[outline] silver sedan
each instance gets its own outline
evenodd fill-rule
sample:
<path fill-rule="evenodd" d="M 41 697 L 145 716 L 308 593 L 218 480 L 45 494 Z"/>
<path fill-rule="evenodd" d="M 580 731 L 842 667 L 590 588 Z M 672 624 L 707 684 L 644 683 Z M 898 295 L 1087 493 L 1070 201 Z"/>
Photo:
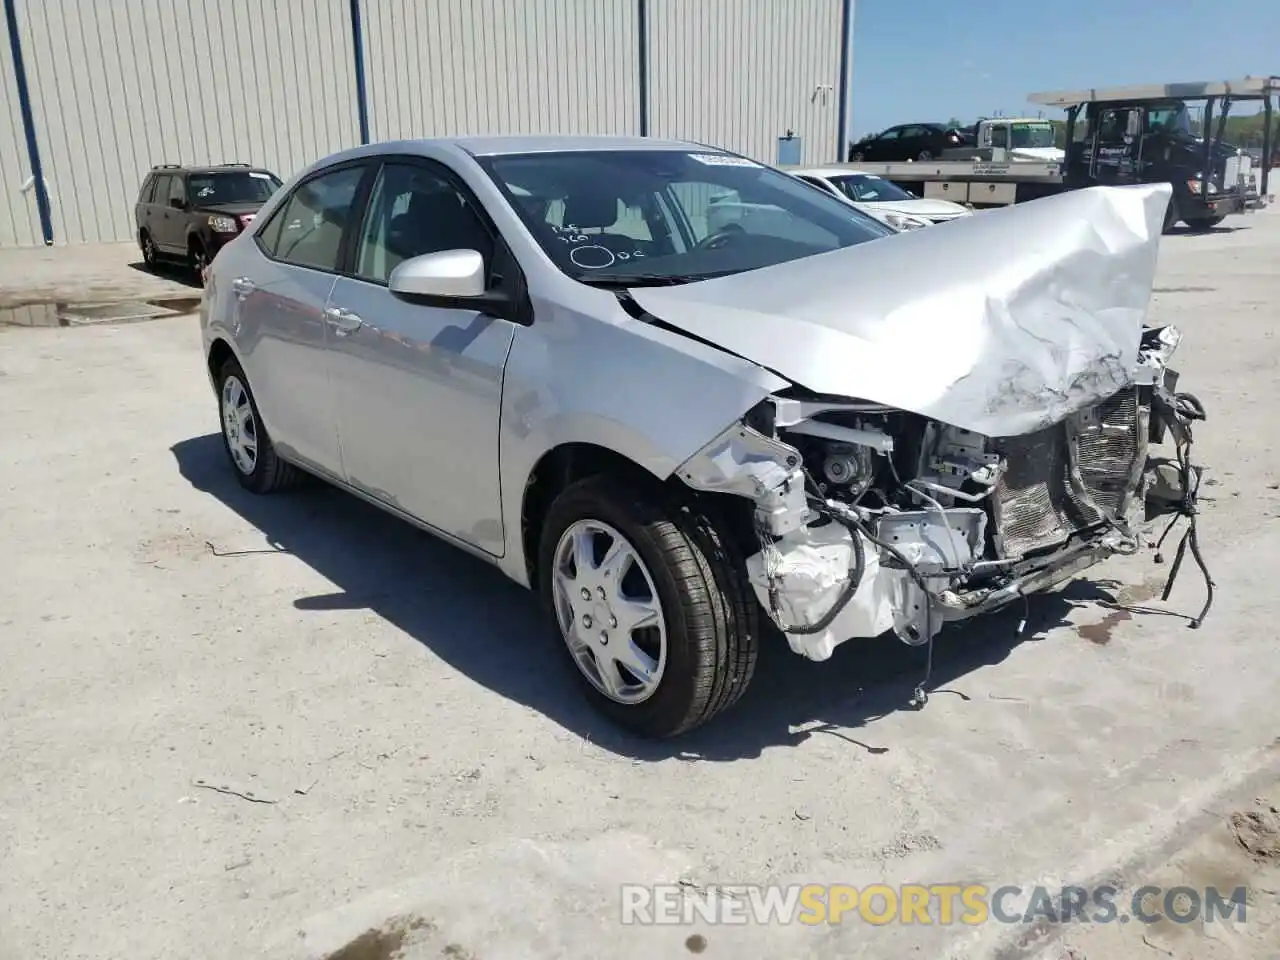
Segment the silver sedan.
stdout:
<path fill-rule="evenodd" d="M 796 653 L 821 661 L 842 641 L 893 632 L 909 644 L 929 643 L 944 623 L 986 611 L 1059 581 L 1134 542 L 1126 520 L 1138 500 L 1149 418 L 1172 334 L 1142 335 L 1167 187 L 1097 190 L 970 219 L 953 230 L 899 234 L 830 195 L 743 157 L 693 144 L 624 138 L 481 138 L 366 145 L 322 160 L 292 179 L 211 265 L 200 318 L 230 466 L 245 488 L 267 494 L 311 473 L 479 556 L 542 595 L 589 698 L 620 725 L 645 736 L 668 737 L 696 727 L 738 700 L 751 678 L 762 636 L 782 636 Z M 1055 465 L 1073 456 L 1079 468 L 1069 484 Z"/>

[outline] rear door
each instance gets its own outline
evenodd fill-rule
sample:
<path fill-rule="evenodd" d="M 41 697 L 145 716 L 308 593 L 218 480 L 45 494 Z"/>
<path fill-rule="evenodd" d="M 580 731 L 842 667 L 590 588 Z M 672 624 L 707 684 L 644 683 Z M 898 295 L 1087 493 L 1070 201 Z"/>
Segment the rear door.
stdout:
<path fill-rule="evenodd" d="M 149 173 L 145 178 L 140 188 L 135 207 L 135 223 L 136 231 L 140 234 L 142 230 L 148 229 L 148 216 L 150 205 L 159 177 L 153 173 Z"/>
<path fill-rule="evenodd" d="M 170 174 L 161 174 L 156 177 L 151 194 L 146 200 L 144 210 L 145 224 L 151 235 L 154 243 L 158 249 L 162 248 L 166 214 L 168 201 Z"/>
<path fill-rule="evenodd" d="M 928 128 L 920 125 L 912 125 L 904 128 L 901 133 L 898 147 L 899 151 L 898 160 L 915 160 L 923 152 L 927 151 L 933 156 L 937 155 L 933 145 L 930 141 L 930 133 Z"/>
<path fill-rule="evenodd" d="M 345 233 L 367 190 L 373 162 L 357 161 L 330 167 L 300 183 L 254 236 L 257 252 L 230 260 L 234 267 L 230 281 L 239 301 L 237 342 L 263 419 L 273 439 L 285 456 L 336 478 L 342 475 L 336 428 L 333 391 L 325 352 L 328 341 L 324 312 L 340 261 Z"/>
<path fill-rule="evenodd" d="M 333 287 L 328 306 L 332 324 L 329 350 L 345 479 L 353 487 L 470 545 L 500 557 L 505 547 L 499 488 L 499 420 L 504 369 L 515 333 L 515 324 L 472 309 L 435 308 L 403 300 L 388 291 L 388 277 L 397 264 L 414 256 L 454 249 L 474 249 L 484 254 L 492 287 L 520 283 L 518 267 L 468 188 L 447 167 L 418 157 L 387 160 L 373 188 L 368 213 L 353 248 L 353 276 L 341 276 Z"/>

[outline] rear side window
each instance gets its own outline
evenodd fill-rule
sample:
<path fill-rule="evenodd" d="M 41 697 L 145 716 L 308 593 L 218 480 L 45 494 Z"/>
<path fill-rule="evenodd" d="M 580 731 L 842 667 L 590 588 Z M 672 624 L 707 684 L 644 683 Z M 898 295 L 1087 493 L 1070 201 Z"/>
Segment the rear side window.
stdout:
<path fill-rule="evenodd" d="M 353 214 L 353 206 L 357 191 L 367 169 L 364 165 L 345 168 L 313 178 L 298 186 L 260 236 L 263 249 L 277 259 L 291 264 L 336 273 L 344 230 Z"/>

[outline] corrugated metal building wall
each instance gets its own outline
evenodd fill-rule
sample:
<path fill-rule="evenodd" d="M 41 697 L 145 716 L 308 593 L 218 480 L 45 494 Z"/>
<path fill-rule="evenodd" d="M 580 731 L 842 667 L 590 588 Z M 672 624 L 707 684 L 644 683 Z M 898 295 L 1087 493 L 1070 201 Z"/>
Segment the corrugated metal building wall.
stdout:
<path fill-rule="evenodd" d="M 697 139 L 771 163 L 777 161 L 777 138 L 793 131 L 805 162 L 819 163 L 837 160 L 842 0 L 650 0 L 648 49 L 651 64 L 650 135 Z"/>
<path fill-rule="evenodd" d="M 252 162 L 286 177 L 323 155 L 361 142 L 361 77 L 370 140 L 462 133 L 614 133 L 680 137 L 730 148 L 770 163 L 778 160 L 778 138 L 791 132 L 807 163 L 836 159 L 841 138 L 841 26 L 853 0 L 91 0 L 2 0 L 23 62 L 54 243 L 133 239 L 133 202 L 144 172 L 154 163 Z M 0 182 L 5 210 L 0 215 L 0 246 L 40 244 L 43 239 L 11 48 L 0 56 Z"/>

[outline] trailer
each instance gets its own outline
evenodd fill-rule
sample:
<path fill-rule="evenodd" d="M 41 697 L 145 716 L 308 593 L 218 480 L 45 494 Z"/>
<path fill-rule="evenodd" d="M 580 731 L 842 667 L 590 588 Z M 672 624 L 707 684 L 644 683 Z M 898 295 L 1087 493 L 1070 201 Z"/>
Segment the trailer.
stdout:
<path fill-rule="evenodd" d="M 1165 229 L 1181 221 L 1196 230 L 1213 226 L 1227 216 L 1265 206 L 1269 198 L 1268 163 L 1256 169 L 1246 152 L 1223 141 L 1225 122 L 1234 103 L 1262 102 L 1264 117 L 1264 158 L 1273 153 L 1273 98 L 1280 95 L 1280 75 L 1228 81 L 1210 81 L 1030 94 L 1029 102 L 1066 110 L 1066 150 L 1062 162 L 1025 160 L 946 160 L 899 163 L 841 163 L 848 170 L 878 175 L 922 197 L 949 200 L 978 208 L 1001 207 L 1087 186 L 1167 182 L 1174 188 Z M 1187 104 L 1203 102 L 1202 134 L 1195 136 Z"/>

